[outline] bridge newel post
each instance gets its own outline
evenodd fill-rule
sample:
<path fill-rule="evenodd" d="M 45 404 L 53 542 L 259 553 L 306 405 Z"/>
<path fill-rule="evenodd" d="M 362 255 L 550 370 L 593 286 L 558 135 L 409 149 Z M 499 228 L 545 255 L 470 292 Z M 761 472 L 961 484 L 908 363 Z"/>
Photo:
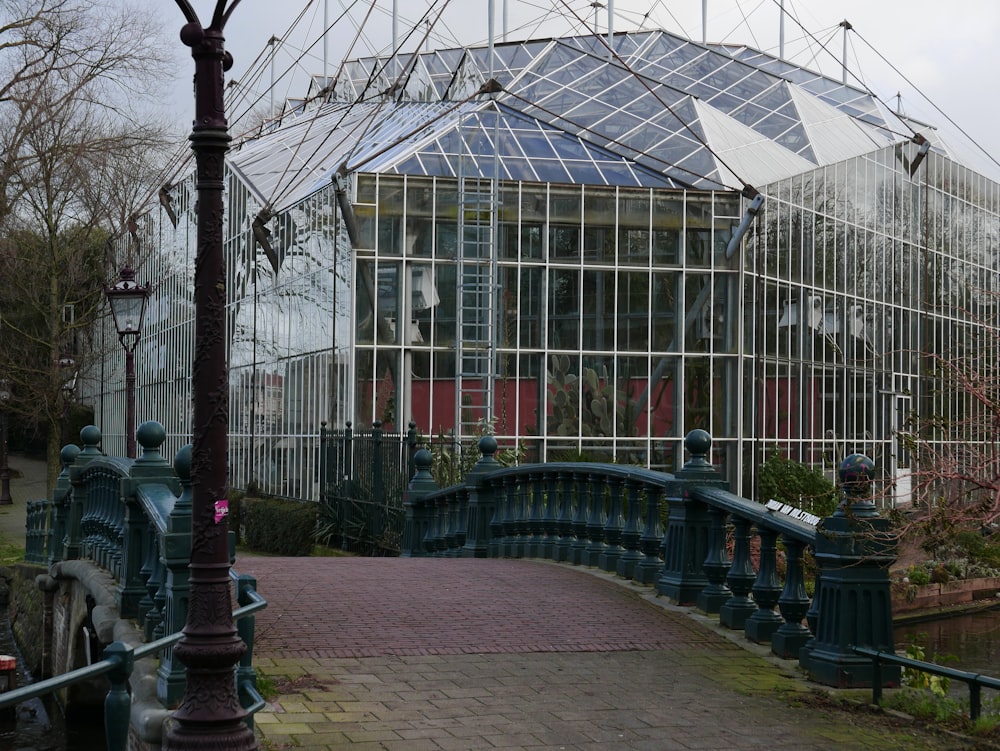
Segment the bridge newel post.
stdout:
<path fill-rule="evenodd" d="M 47 548 L 49 565 L 61 560 L 64 552 L 66 541 L 66 530 L 67 518 L 71 496 L 71 487 L 69 477 L 69 468 L 75 461 L 81 450 L 77 445 L 69 444 L 62 448 L 60 455 L 62 469 L 57 479 L 53 493 L 53 513 Z"/>
<path fill-rule="evenodd" d="M 181 492 L 167 516 L 167 530 L 160 543 L 159 554 L 164 562 L 166 597 L 161 626 L 165 635 L 173 634 L 183 629 L 187 620 L 190 590 L 189 579 L 189 564 L 191 551 L 192 507 L 193 495 L 191 479 L 192 445 L 188 444 L 180 449 L 175 457 L 173 466 Z M 173 655 L 173 647 L 168 647 L 161 655 L 160 665 L 157 671 L 157 695 L 161 703 L 168 708 L 176 708 L 183 697 L 186 685 L 186 672 L 184 666 Z"/>
<path fill-rule="evenodd" d="M 707 542 L 710 529 L 710 519 L 706 505 L 693 499 L 690 492 L 696 487 L 728 488 L 728 486 L 708 460 L 712 439 L 707 431 L 696 429 L 687 434 L 684 443 L 691 457 L 666 485 L 666 496 L 669 512 L 664 539 L 664 567 L 656 584 L 658 593 L 679 604 L 695 605 L 699 594 L 709 583 L 703 569 L 708 550 Z"/>
<path fill-rule="evenodd" d="M 135 436 L 142 449 L 141 457 L 134 461 L 129 471 L 129 477 L 121 480 L 121 494 L 124 504 L 123 555 L 118 590 L 120 612 L 123 617 L 134 617 L 141 616 L 139 604 L 147 594 L 147 578 L 153 568 L 151 557 L 160 553 L 149 549 L 155 543 L 155 535 L 148 534 L 149 521 L 141 507 L 137 495 L 138 488 L 143 484 L 152 483 L 166 485 L 175 492 L 179 489 L 176 477 L 168 461 L 162 456 L 160 449 L 166 438 L 166 433 L 160 422 L 148 421 L 139 426 Z M 145 564 L 148 572 L 144 575 L 143 568 Z"/>
<path fill-rule="evenodd" d="M 423 544 L 427 534 L 430 517 L 428 506 L 424 499 L 429 495 L 440 490 L 431 474 L 432 454 L 425 448 L 421 448 L 414 455 L 415 473 L 404 494 L 403 503 L 405 517 L 401 557 L 425 557 L 429 552 Z"/>
<path fill-rule="evenodd" d="M 823 582 L 817 594 L 820 599 L 814 637 L 800 653 L 800 664 L 814 680 L 827 685 L 842 687 L 870 687 L 876 679 L 871 659 L 854 654 L 853 647 L 858 646 L 892 653 L 894 649 L 889 568 L 896 558 L 896 543 L 889 528 L 889 520 L 880 517 L 872 499 L 872 485 L 875 469 L 872 460 L 860 454 L 853 454 L 844 459 L 839 469 L 843 498 L 836 512 L 821 522 L 816 532 L 815 555 Z M 881 674 L 882 685 L 898 685 L 901 669 L 884 665 Z"/>
<path fill-rule="evenodd" d="M 464 543 L 460 552 L 461 557 L 485 558 L 489 556 L 492 529 L 491 528 L 495 510 L 495 499 L 493 486 L 489 479 L 489 475 L 501 468 L 495 457 L 498 449 L 498 443 L 492 435 L 483 435 L 477 443 L 481 456 L 465 478 L 467 501 L 465 517 Z"/>
<path fill-rule="evenodd" d="M 128 682 L 134 668 L 134 659 L 133 650 L 121 642 L 115 641 L 103 650 L 103 659 L 113 659 L 116 665 L 108 674 L 110 689 L 105 699 L 104 710 L 105 731 L 107 742 L 107 748 L 116 751 L 128 748 L 131 697 L 128 691 Z"/>
<path fill-rule="evenodd" d="M 81 476 L 87 464 L 94 459 L 104 455 L 99 446 L 102 438 L 100 430 L 94 425 L 83 427 L 79 436 L 84 446 L 68 469 L 71 491 L 66 522 L 66 532 L 63 549 L 63 560 L 74 560 L 80 558 L 82 550 L 82 532 L 85 498 L 83 493 Z"/>

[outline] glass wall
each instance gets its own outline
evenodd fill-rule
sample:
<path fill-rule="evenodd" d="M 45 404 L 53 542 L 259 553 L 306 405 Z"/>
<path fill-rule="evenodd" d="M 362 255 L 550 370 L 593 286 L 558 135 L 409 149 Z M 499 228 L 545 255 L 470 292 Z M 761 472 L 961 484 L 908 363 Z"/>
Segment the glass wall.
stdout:
<path fill-rule="evenodd" d="M 1000 199 L 996 185 L 932 153 L 912 179 L 898 149 L 888 148 L 765 187 L 763 209 L 741 250 L 727 258 L 726 247 L 745 207 L 737 193 L 356 174 L 349 185 L 359 247 L 351 248 L 332 186 L 253 226 L 263 209 L 235 175 L 229 176 L 226 242 L 229 291 L 231 477 L 236 488 L 253 483 L 275 494 L 316 500 L 319 426 L 367 428 L 377 419 L 390 431 L 414 422 L 421 433 L 470 441 L 490 428 L 504 445 L 521 447 L 525 461 L 583 458 L 675 470 L 686 432 L 702 427 L 714 435 L 713 458 L 741 493 L 753 496 L 754 468 L 772 450 L 830 471 L 849 452 L 864 451 L 890 474 L 903 474 L 909 460 L 895 438 L 911 411 L 965 418 L 983 408 L 964 395 L 944 392 L 931 380 L 933 356 L 972 356 L 994 363 Z M 168 427 L 170 453 L 189 439 L 193 324 L 194 187 L 188 178 L 144 222 L 142 235 L 122 237 L 116 249 L 155 290 L 138 352 L 138 420 L 158 419 Z M 86 385 L 110 453 L 123 453 L 121 356 L 110 347 L 111 357 L 90 363 Z M 940 440 L 966 440 L 956 428 Z"/>

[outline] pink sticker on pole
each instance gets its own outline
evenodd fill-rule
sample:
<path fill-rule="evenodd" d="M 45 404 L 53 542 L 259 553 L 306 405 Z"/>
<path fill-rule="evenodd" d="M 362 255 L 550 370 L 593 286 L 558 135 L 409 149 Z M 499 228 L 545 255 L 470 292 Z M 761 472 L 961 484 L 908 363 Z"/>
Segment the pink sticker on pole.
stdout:
<path fill-rule="evenodd" d="M 229 508 L 227 499 L 220 499 L 215 502 L 214 509 L 214 515 L 215 523 L 218 524 L 228 517 Z"/>

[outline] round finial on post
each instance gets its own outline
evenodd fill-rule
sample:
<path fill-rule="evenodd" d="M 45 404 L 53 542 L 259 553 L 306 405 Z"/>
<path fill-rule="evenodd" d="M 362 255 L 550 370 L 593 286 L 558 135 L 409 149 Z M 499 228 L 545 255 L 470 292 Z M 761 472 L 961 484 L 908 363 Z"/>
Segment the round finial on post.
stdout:
<path fill-rule="evenodd" d="M 177 453 L 174 460 L 174 470 L 182 485 L 190 485 L 191 481 L 192 457 L 192 444 L 187 444 L 180 449 Z"/>
<path fill-rule="evenodd" d="M 433 458 L 431 452 L 425 448 L 421 448 L 414 455 L 415 472 L 408 486 L 409 491 L 405 503 L 412 503 L 426 495 L 439 489 L 432 476 L 431 469 Z"/>
<path fill-rule="evenodd" d="M 494 436 L 490 435 L 484 435 L 478 440 L 478 445 L 481 455 L 480 461 L 491 463 L 496 463 L 495 455 L 498 449 L 498 444 Z"/>
<path fill-rule="evenodd" d="M 191 480 L 192 458 L 192 444 L 187 444 L 179 450 L 175 456 L 173 464 L 174 471 L 178 478 L 181 486 L 181 493 L 174 505 L 171 515 L 178 516 L 190 513 L 192 502 L 192 485 Z"/>
<path fill-rule="evenodd" d="M 424 472 L 429 474 L 432 464 L 432 454 L 427 448 L 420 448 L 414 455 L 414 463 L 417 473 Z"/>
<path fill-rule="evenodd" d="M 60 450 L 60 461 L 63 467 L 65 468 L 74 463 L 77 457 L 81 452 L 80 448 L 74 444 L 68 444 Z"/>
<path fill-rule="evenodd" d="M 711 464 L 707 458 L 711 449 L 712 441 L 711 435 L 707 431 L 700 429 L 695 429 L 687 434 L 685 441 L 685 446 L 690 455 L 690 459 L 684 464 L 684 470 L 711 468 Z"/>
<path fill-rule="evenodd" d="M 856 453 L 848 456 L 841 462 L 838 472 L 844 497 L 835 514 L 843 515 L 850 513 L 856 516 L 869 517 L 878 515 L 872 495 L 872 485 L 875 475 L 875 466 L 873 460 L 862 454 Z"/>
<path fill-rule="evenodd" d="M 144 464 L 165 462 L 160 450 L 166 438 L 166 432 L 162 424 L 156 421 L 146 421 L 140 425 L 136 431 L 136 438 L 142 449 L 142 455 L 137 461 Z"/>
<path fill-rule="evenodd" d="M 80 433 L 81 442 L 85 445 L 80 454 L 88 456 L 98 456 L 103 454 L 98 447 L 101 443 L 102 437 L 101 431 L 95 425 L 90 425 L 83 428 Z"/>

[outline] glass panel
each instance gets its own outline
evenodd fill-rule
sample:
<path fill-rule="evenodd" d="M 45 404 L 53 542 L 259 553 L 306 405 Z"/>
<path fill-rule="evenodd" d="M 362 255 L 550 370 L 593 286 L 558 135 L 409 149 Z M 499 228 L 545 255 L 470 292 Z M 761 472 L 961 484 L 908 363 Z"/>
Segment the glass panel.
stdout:
<path fill-rule="evenodd" d="M 549 323 L 548 344 L 551 349 L 579 349 L 580 287 L 580 272 L 576 270 L 552 269 L 550 273 L 550 285 L 548 319 Z"/>
<path fill-rule="evenodd" d="M 646 352 L 649 347 L 649 336 L 651 329 L 649 323 L 650 300 L 649 293 L 649 274 L 642 272 L 623 272 L 618 275 L 618 313 L 617 317 L 618 337 L 617 345 L 619 350 Z"/>
<path fill-rule="evenodd" d="M 614 350 L 615 322 L 615 303 L 614 271 L 584 271 L 582 304 L 583 320 L 583 349 L 598 350 Z"/>

